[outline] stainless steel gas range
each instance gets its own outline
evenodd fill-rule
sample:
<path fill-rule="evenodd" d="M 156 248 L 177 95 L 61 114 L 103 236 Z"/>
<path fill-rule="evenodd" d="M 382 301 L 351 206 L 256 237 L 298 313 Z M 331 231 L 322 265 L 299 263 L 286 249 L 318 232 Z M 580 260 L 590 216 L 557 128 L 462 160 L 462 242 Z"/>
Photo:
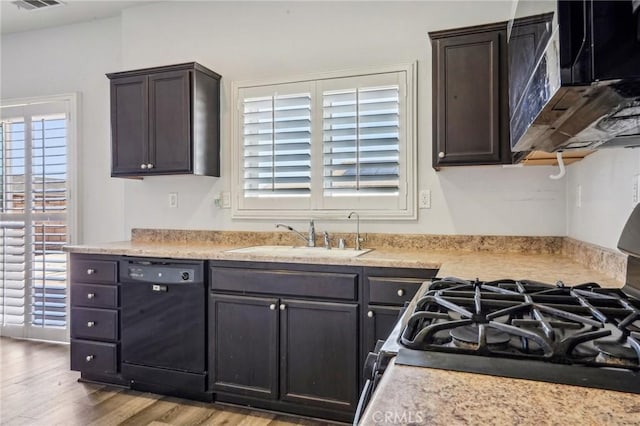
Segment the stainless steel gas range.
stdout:
<path fill-rule="evenodd" d="M 569 287 L 560 282 L 552 283 L 507 279 L 488 282 L 477 280 L 471 281 L 448 277 L 435 280 L 422 288 L 379 351 L 368 357 L 368 381 L 362 396 L 360 408 L 364 407 L 391 358 L 395 357 L 395 364 L 432 368 L 599 388 L 640 394 L 640 205 L 634 209 L 621 235 L 617 248 L 628 254 L 627 277 L 625 285 L 620 289 L 602 288 L 595 282 Z"/>

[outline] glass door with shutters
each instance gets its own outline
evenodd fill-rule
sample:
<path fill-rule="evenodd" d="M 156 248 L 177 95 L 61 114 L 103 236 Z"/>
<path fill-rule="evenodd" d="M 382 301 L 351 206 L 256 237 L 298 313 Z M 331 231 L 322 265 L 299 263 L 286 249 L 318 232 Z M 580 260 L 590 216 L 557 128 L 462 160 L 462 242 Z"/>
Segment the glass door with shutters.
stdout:
<path fill-rule="evenodd" d="M 9 336 L 53 340 L 67 340 L 67 268 L 66 255 L 61 249 L 68 240 L 68 135 L 69 113 L 68 102 L 46 102 L 10 107 L 1 107 L 0 113 L 0 334 Z"/>

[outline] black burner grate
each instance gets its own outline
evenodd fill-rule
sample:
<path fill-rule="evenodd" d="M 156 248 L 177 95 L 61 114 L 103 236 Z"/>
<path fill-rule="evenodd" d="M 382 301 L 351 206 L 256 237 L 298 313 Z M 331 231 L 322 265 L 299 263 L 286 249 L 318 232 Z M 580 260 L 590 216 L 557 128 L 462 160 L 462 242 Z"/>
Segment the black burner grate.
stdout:
<path fill-rule="evenodd" d="M 598 367 L 610 367 L 640 370 L 640 303 L 617 289 L 603 289 L 598 284 L 590 283 L 569 287 L 560 282 L 554 285 L 532 281 L 501 280 L 489 282 L 469 281 L 452 278 L 444 278 L 431 284 L 428 290 L 418 301 L 401 336 L 401 343 L 408 348 L 425 351 L 434 351 L 520 359 L 532 359 L 559 364 L 574 364 Z M 625 355 L 619 360 L 613 347 Z M 601 354 L 601 346 L 608 349 L 606 354 Z"/>

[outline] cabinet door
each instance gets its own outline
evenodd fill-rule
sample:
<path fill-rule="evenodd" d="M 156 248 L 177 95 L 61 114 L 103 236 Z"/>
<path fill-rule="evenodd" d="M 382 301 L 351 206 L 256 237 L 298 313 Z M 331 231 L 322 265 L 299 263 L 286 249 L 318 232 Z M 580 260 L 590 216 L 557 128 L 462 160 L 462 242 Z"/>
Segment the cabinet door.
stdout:
<path fill-rule="evenodd" d="M 111 125 L 112 147 L 112 175 L 139 173 L 142 165 L 147 165 L 148 150 L 147 81 L 145 76 L 135 76 L 111 80 Z"/>
<path fill-rule="evenodd" d="M 434 91 L 434 139 L 433 162 L 434 167 L 452 164 L 489 164 L 502 162 L 501 145 L 505 136 L 501 130 L 501 85 L 506 77 L 501 71 L 501 31 L 489 31 L 468 35 L 454 36 L 435 40 L 433 47 L 434 61 L 433 87 Z"/>
<path fill-rule="evenodd" d="M 277 299 L 221 295 L 209 295 L 209 352 L 210 388 L 215 391 L 220 391 L 261 398 L 276 399 L 278 386 L 278 322 Z"/>
<path fill-rule="evenodd" d="M 374 350 L 376 342 L 379 340 L 386 340 L 398 320 L 399 315 L 402 308 L 398 307 L 374 306 L 369 305 L 365 321 L 365 351 L 364 356 L 369 352 Z"/>
<path fill-rule="evenodd" d="M 280 306 L 281 318 L 280 349 L 281 353 L 280 372 L 281 400 L 300 404 L 344 411 L 354 411 L 357 403 L 358 363 L 358 333 L 357 304 L 350 304 L 287 300 L 283 299 Z"/>
<path fill-rule="evenodd" d="M 149 147 L 150 151 L 149 162 L 152 166 L 150 173 L 191 172 L 191 135 L 190 86 L 190 73 L 186 70 L 149 74 Z"/>

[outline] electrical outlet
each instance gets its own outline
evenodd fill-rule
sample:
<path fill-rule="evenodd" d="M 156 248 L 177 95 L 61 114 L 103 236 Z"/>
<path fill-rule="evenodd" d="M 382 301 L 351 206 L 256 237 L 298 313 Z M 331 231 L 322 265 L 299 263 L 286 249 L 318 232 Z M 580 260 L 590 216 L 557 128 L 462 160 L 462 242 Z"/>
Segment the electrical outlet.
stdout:
<path fill-rule="evenodd" d="M 422 209 L 430 209 L 431 207 L 431 194 L 430 190 L 421 190 L 419 193 L 419 208 Z"/>
<path fill-rule="evenodd" d="M 226 191 L 225 191 L 221 193 L 222 203 L 222 208 L 230 208 L 231 206 L 230 192 Z"/>
<path fill-rule="evenodd" d="M 169 207 L 172 208 L 177 208 L 178 206 L 178 193 L 176 192 L 170 192 L 169 195 Z"/>
<path fill-rule="evenodd" d="M 576 190 L 576 207 L 580 208 L 582 205 L 582 189 L 581 185 L 577 185 Z"/>

